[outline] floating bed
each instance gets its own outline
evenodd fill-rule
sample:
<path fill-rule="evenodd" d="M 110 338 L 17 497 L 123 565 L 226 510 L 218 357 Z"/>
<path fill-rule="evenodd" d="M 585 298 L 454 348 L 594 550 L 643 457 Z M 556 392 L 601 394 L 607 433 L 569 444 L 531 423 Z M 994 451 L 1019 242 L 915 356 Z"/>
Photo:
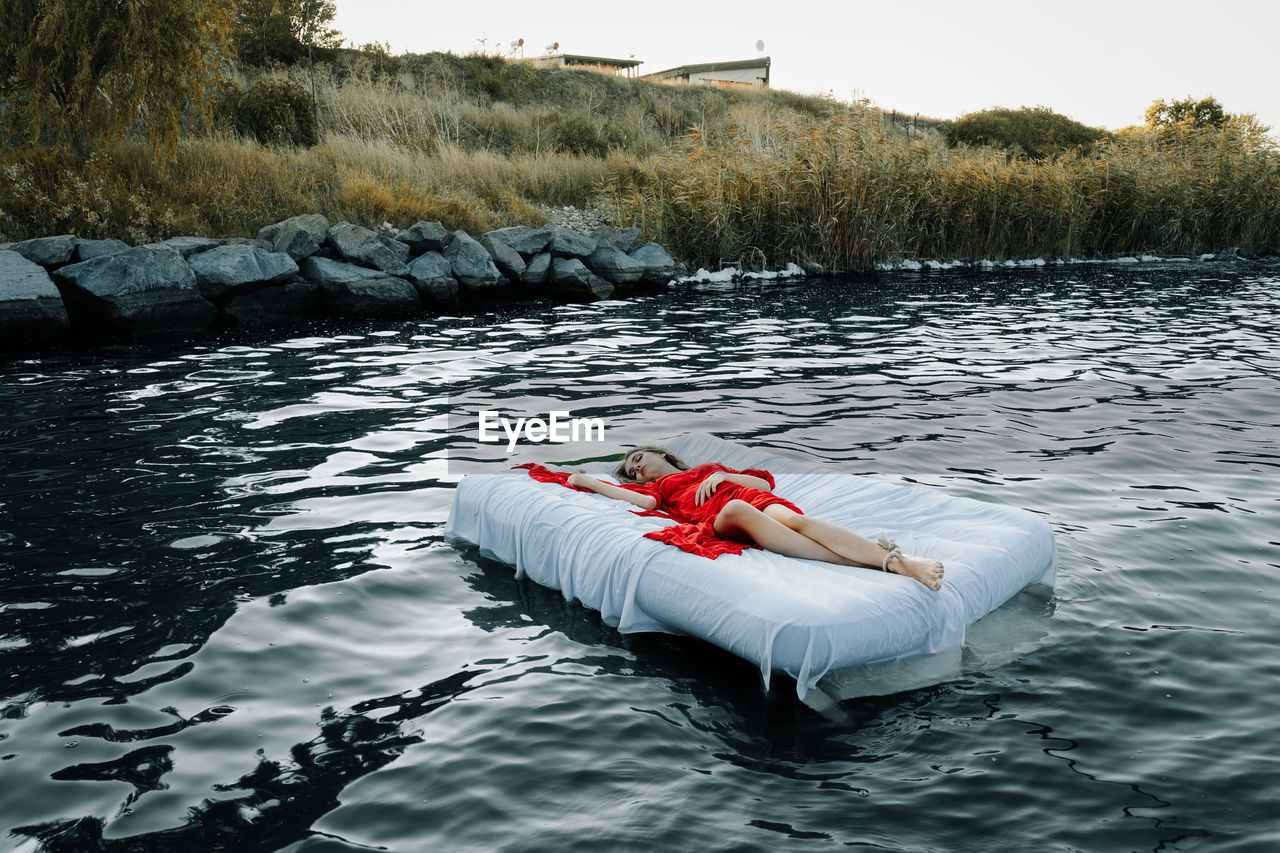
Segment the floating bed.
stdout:
<path fill-rule="evenodd" d="M 755 549 L 711 560 L 641 536 L 672 521 L 632 514 L 629 504 L 532 479 L 525 470 L 465 476 L 458 486 L 445 533 L 475 544 L 487 555 L 515 566 L 516 572 L 600 612 L 604 621 L 624 633 L 653 631 L 695 636 L 759 665 L 766 684 L 775 669 L 794 677 L 801 699 L 818 706 L 827 699 L 895 692 L 957 677 L 969 627 L 1025 590 L 1042 594 L 1055 583 L 1056 547 L 1046 520 L 1025 510 L 827 470 L 702 434 L 686 434 L 664 444 L 691 465 L 717 461 L 736 469 L 768 469 L 776 479 L 775 493 L 796 503 L 805 513 L 846 526 L 874 540 L 881 532 L 897 540 L 904 552 L 941 560 L 946 568 L 944 587 L 937 593 L 902 575 L 791 558 Z M 607 481 L 612 466 L 587 467 L 588 472 Z"/>

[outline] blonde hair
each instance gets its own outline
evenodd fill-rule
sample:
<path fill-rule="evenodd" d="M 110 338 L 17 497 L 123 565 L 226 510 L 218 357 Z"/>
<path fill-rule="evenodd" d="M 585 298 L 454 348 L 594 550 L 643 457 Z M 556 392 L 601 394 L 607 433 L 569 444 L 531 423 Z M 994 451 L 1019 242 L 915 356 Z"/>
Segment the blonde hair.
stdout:
<path fill-rule="evenodd" d="M 625 471 L 626 459 L 635 452 L 650 452 L 660 455 L 670 464 L 679 470 L 688 470 L 690 466 L 673 453 L 660 446 L 645 445 L 632 448 L 624 454 L 623 460 L 613 472 L 613 476 L 621 482 L 634 483 L 638 482 Z"/>

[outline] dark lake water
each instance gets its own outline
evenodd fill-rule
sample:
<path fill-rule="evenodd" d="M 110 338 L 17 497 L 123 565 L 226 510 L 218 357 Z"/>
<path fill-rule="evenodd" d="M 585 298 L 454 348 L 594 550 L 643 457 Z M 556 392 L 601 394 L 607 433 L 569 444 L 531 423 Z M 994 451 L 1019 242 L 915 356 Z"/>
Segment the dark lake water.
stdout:
<path fill-rule="evenodd" d="M 1237 267 L 1187 264 L 880 275 L 842 281 L 718 286 L 590 306 L 519 306 L 480 316 L 290 331 L 176 347 L 116 347 L 0 363 L 0 850 L 562 851 L 566 850 L 1243 851 L 1278 850 L 1280 600 L 1280 277 Z M 843 703 L 844 720 L 814 714 L 782 679 L 766 694 L 753 666 L 691 639 L 617 633 L 587 610 L 442 537 L 461 458 L 502 458 L 473 451 L 457 414 L 489 402 L 526 415 L 551 400 L 608 423 L 608 454 L 633 441 L 697 430 L 797 455 L 843 470 L 1033 509 L 1050 519 L 1060 551 L 1058 588 L 1042 617 L 1044 638 L 1015 659 L 930 688 Z"/>

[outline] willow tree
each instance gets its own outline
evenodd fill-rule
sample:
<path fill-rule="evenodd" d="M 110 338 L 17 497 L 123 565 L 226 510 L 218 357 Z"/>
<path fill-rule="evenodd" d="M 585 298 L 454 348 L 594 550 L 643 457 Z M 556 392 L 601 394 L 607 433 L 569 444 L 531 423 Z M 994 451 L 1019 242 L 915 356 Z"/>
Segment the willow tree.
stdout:
<path fill-rule="evenodd" d="M 233 30 L 233 3 L 216 0 L 0 0 L 0 94 L 10 106 L 12 131 L 27 142 L 88 151 L 100 142 L 121 137 L 127 128 L 140 123 L 154 145 L 174 152 L 182 115 L 191 105 L 204 110 L 208 83 L 217 76 Z"/>

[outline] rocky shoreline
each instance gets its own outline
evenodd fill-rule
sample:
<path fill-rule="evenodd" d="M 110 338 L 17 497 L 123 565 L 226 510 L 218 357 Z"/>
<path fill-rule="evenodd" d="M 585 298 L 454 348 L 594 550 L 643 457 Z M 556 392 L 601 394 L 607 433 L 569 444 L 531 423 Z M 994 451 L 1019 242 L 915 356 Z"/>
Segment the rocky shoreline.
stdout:
<path fill-rule="evenodd" d="M 320 318 L 405 318 L 432 311 L 518 299 L 549 298 L 564 301 L 594 301 L 665 289 L 680 271 L 669 253 L 655 242 L 636 245 L 641 231 L 598 225 L 589 234 L 558 224 L 501 228 L 475 238 L 462 231 L 449 231 L 437 222 L 420 222 L 407 229 L 370 229 L 344 222 L 331 224 L 319 214 L 302 214 L 265 227 L 253 238 L 178 237 L 133 248 L 118 240 L 88 240 L 65 234 L 0 245 L 0 348 L 11 349 L 78 339 L 96 340 L 186 334 L 226 328 L 262 329 Z"/>

